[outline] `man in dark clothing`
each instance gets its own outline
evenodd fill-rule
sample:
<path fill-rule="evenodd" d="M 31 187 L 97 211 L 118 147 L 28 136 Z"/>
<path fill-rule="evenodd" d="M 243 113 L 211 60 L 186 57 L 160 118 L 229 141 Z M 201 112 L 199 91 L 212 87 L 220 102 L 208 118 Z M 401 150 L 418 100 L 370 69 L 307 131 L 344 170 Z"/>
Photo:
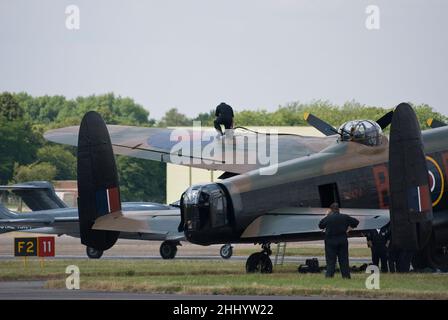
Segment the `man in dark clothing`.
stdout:
<path fill-rule="evenodd" d="M 366 235 L 368 245 L 371 249 L 372 259 L 372 263 L 378 267 L 380 266 L 380 260 L 381 262 L 381 272 L 388 272 L 388 259 L 387 254 L 388 250 L 387 248 L 387 244 L 389 240 L 389 233 L 388 228 L 389 227 L 385 226 L 380 229 L 370 230 Z"/>
<path fill-rule="evenodd" d="M 326 272 L 326 277 L 333 277 L 335 272 L 336 258 L 338 259 L 341 272 L 343 278 L 350 279 L 349 258 L 348 245 L 347 232 L 354 228 L 359 224 L 358 220 L 349 216 L 339 212 L 339 206 L 337 203 L 333 203 L 330 208 L 331 209 L 325 218 L 320 221 L 319 226 L 320 229 L 325 229 L 325 251 L 327 267 Z"/>
<path fill-rule="evenodd" d="M 397 271 L 398 258 L 399 254 L 399 250 L 398 250 L 393 246 L 392 245 L 392 234 L 390 226 L 390 224 L 388 224 L 387 226 L 386 224 L 387 232 L 387 238 L 386 236 L 387 242 L 386 240 L 387 254 L 388 266 L 389 272 L 394 273 Z"/>
<path fill-rule="evenodd" d="M 232 107 L 223 102 L 217 106 L 215 112 L 216 119 L 214 121 L 214 126 L 217 131 L 222 135 L 223 135 L 221 125 L 224 125 L 225 129 L 232 129 L 233 127 L 233 119 L 234 115 Z"/>

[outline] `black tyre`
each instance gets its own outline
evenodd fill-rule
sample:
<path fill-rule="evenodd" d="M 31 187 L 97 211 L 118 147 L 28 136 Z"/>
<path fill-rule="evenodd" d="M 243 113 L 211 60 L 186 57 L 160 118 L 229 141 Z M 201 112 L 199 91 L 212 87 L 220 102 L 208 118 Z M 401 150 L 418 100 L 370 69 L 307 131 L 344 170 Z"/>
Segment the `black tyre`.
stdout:
<path fill-rule="evenodd" d="M 253 273 L 257 272 L 264 273 L 272 273 L 273 268 L 271 260 L 268 255 L 262 252 L 260 253 L 255 253 L 249 256 L 246 263 L 246 272 L 249 273 Z"/>
<path fill-rule="evenodd" d="M 414 269 L 418 269 L 416 270 L 427 268 L 439 269 L 443 271 L 448 271 L 448 246 L 441 245 L 436 243 L 432 236 L 430 243 L 421 251 L 417 253 L 414 257 L 412 262 Z"/>
<path fill-rule="evenodd" d="M 412 265 L 414 270 L 422 270 L 429 267 L 430 266 L 429 264 L 428 253 L 426 249 L 425 247 L 425 249 L 415 254 L 412 260 Z"/>
<path fill-rule="evenodd" d="M 273 269 L 272 261 L 271 260 L 268 255 L 264 254 L 263 255 L 261 261 L 261 273 L 272 273 Z"/>
<path fill-rule="evenodd" d="M 160 254 L 163 259 L 173 259 L 176 255 L 177 252 L 177 248 L 176 244 L 173 243 L 168 241 L 165 241 L 161 244 L 160 249 Z"/>
<path fill-rule="evenodd" d="M 224 245 L 220 248 L 220 256 L 224 259 L 228 259 L 232 257 L 233 253 L 233 249 L 231 245 L 226 245 L 228 244 Z"/>
<path fill-rule="evenodd" d="M 99 259 L 103 255 L 103 251 L 102 250 L 98 250 L 94 248 L 90 247 L 86 247 L 86 252 L 87 256 L 91 259 Z"/>
<path fill-rule="evenodd" d="M 448 247 L 446 246 L 439 245 L 432 243 L 430 247 L 428 249 L 430 266 L 434 268 L 439 269 L 445 272 L 448 271 Z"/>

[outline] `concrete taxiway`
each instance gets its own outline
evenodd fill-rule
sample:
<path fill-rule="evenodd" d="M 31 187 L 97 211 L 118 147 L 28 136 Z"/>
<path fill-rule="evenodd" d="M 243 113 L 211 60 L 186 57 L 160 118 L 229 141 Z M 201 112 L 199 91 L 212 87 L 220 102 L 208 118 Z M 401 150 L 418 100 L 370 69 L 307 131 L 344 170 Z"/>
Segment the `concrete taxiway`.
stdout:
<path fill-rule="evenodd" d="M 100 259 L 103 260 L 159 260 L 162 258 L 159 256 L 107 256 Z M 209 255 L 194 255 L 192 256 L 176 256 L 175 260 L 202 260 L 217 261 L 224 260 L 218 255 L 213 256 Z M 306 256 L 296 256 L 292 257 L 288 256 L 289 257 L 284 257 L 284 262 L 293 263 L 305 263 L 306 259 L 317 258 L 321 262 L 325 262 L 325 257 L 321 256 L 316 257 Z M 69 260 L 84 260 L 89 258 L 83 255 L 61 255 L 48 259 Z M 357 263 L 368 263 L 371 261 L 367 258 L 350 258 L 350 261 L 352 264 Z M 233 256 L 228 260 L 239 261 L 246 261 L 248 256 Z M 12 255 L 0 255 L 0 261 L 5 261 L 15 259 Z"/>

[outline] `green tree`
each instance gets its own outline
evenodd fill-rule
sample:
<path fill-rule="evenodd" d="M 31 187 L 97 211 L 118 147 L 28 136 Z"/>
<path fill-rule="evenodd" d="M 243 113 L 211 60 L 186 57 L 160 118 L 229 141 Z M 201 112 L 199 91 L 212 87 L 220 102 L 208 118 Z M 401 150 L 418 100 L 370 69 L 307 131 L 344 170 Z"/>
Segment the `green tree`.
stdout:
<path fill-rule="evenodd" d="M 121 156 L 117 156 L 117 164 L 119 175 L 122 201 L 151 201 L 164 203 L 166 198 L 166 164 L 158 162 Z"/>
<path fill-rule="evenodd" d="M 213 110 L 209 111 L 211 112 L 205 113 L 199 113 L 199 115 L 193 120 L 198 121 L 200 121 L 202 126 L 213 126 L 213 122 L 215 118 L 215 111 Z"/>
<path fill-rule="evenodd" d="M 0 117 L 0 183 L 4 184 L 11 180 L 13 176 L 14 166 L 14 162 L 18 162 L 20 164 L 29 164 L 36 160 L 36 150 L 41 145 L 43 138 L 36 130 L 34 130 L 30 123 L 26 121 L 9 121 L 2 117 Z"/>
<path fill-rule="evenodd" d="M 14 170 L 14 177 L 13 179 L 15 183 L 30 181 L 40 181 L 44 180 L 47 181 L 51 181 L 55 179 L 57 169 L 52 164 L 44 162 L 34 164 L 22 166 L 16 164 Z"/>
<path fill-rule="evenodd" d="M 9 121 L 12 121 L 22 119 L 24 114 L 24 110 L 23 109 L 12 94 L 7 92 L 4 92 L 0 94 L 0 117 L 2 117 Z"/>
<path fill-rule="evenodd" d="M 436 119 L 443 122 L 448 123 L 448 118 L 436 111 L 428 105 L 426 104 L 422 104 L 414 107 L 417 117 L 419 120 L 421 129 L 428 129 L 429 127 L 427 123 L 427 120 L 431 118 Z"/>
<path fill-rule="evenodd" d="M 54 178 L 57 180 L 69 180 L 76 179 L 76 167 L 77 163 L 76 158 L 72 153 L 66 150 L 63 146 L 59 145 L 47 145 L 37 150 L 37 159 L 41 162 L 51 163 L 56 169 L 56 175 Z"/>
<path fill-rule="evenodd" d="M 165 127 L 174 126 L 191 126 L 192 124 L 192 120 L 190 119 L 185 115 L 179 112 L 177 108 L 172 108 L 166 112 L 164 116 L 161 120 L 159 124 L 159 126 Z"/>
<path fill-rule="evenodd" d="M 76 175 L 75 169 L 76 165 L 74 149 L 66 147 L 47 144 L 42 136 L 45 131 L 52 128 L 78 125 L 86 112 L 92 110 L 99 112 L 108 124 L 115 124 L 145 126 L 154 126 L 157 122 L 149 117 L 149 112 L 131 98 L 118 96 L 112 93 L 67 99 L 63 96 L 46 96 L 34 97 L 24 92 L 12 94 L 5 92 L 0 94 L 0 183 L 6 183 L 12 180 L 15 173 L 13 163 L 17 162 L 22 172 L 34 171 L 38 163 L 49 163 L 55 170 L 54 179 L 73 179 Z M 377 120 L 394 106 L 369 106 L 353 101 L 349 101 L 340 106 L 324 100 L 317 100 L 309 103 L 293 102 L 280 106 L 274 111 L 260 110 L 244 110 L 235 113 L 235 126 L 299 126 L 308 125 L 303 118 L 304 112 L 310 112 L 337 127 L 347 121 L 357 119 L 368 119 Z M 165 198 L 165 164 L 138 159 L 118 157 L 117 163 L 121 180 L 122 193 L 125 200 L 150 200 L 163 202 Z M 169 110 L 157 125 L 162 126 L 192 126 L 192 120 L 174 108 Z M 428 128 L 426 120 L 431 117 L 448 123 L 446 117 L 425 104 L 414 106 L 422 129 Z M 201 121 L 203 126 L 213 126 L 214 110 L 200 114 L 194 119 Z"/>
<path fill-rule="evenodd" d="M 394 108 L 386 107 L 379 107 L 363 105 L 355 101 L 348 101 L 341 106 L 335 105 L 327 101 L 317 100 L 307 104 L 303 104 L 299 102 L 292 102 L 280 107 L 271 113 L 265 110 L 243 110 L 235 114 L 235 126 L 308 126 L 303 117 L 306 112 L 311 113 L 334 126 L 338 127 L 349 120 L 364 119 L 376 120 Z M 447 121 L 446 117 L 432 109 L 429 105 L 423 104 L 414 107 L 422 129 L 427 129 L 428 127 L 426 122 L 428 118 L 434 118 L 443 121 Z"/>

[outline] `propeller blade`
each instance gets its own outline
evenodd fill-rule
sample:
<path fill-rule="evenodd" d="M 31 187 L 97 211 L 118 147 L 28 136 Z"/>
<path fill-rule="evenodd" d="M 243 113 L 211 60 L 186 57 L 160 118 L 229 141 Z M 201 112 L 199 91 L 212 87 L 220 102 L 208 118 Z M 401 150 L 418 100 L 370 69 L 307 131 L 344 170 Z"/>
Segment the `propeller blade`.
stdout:
<path fill-rule="evenodd" d="M 436 119 L 431 118 L 427 120 L 427 122 L 428 126 L 434 129 L 435 128 L 443 127 L 447 125 L 446 123 L 445 125 L 445 123 L 441 121 Z"/>
<path fill-rule="evenodd" d="M 322 133 L 327 136 L 330 136 L 335 134 L 339 134 L 337 130 L 332 126 L 324 121 L 309 113 L 305 113 L 304 116 L 305 121 L 309 124 L 314 127 Z"/>
<path fill-rule="evenodd" d="M 379 119 L 376 121 L 379 126 L 384 130 L 385 128 L 391 124 L 394 111 L 390 111 L 384 115 Z"/>

